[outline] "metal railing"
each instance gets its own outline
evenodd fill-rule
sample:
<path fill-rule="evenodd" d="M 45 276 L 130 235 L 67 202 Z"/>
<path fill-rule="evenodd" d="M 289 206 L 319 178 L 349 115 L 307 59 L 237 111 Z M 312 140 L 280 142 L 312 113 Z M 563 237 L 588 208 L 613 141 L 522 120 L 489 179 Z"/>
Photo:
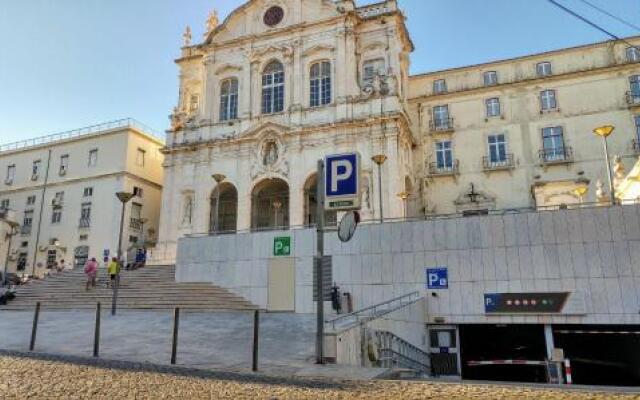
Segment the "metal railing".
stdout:
<path fill-rule="evenodd" d="M 380 356 L 378 361 L 379 367 L 388 368 L 398 368 L 396 367 L 407 368 L 425 374 L 429 374 L 430 370 L 430 355 L 426 352 L 388 331 L 376 331 L 375 335 L 380 345 L 379 352 Z"/>
<path fill-rule="evenodd" d="M 459 172 L 459 160 L 455 159 L 450 165 L 440 165 L 436 162 L 429 163 L 428 168 L 428 172 L 430 176 L 438 176 L 457 175 Z"/>
<path fill-rule="evenodd" d="M 539 152 L 539 157 L 542 164 L 546 164 L 563 163 L 573 162 L 573 151 L 572 147 L 565 146 L 560 148 L 553 148 L 541 149 Z"/>
<path fill-rule="evenodd" d="M 91 224 L 91 219 L 89 218 L 81 218 L 79 221 L 79 227 L 82 228 L 89 228 Z"/>
<path fill-rule="evenodd" d="M 325 324 L 330 324 L 334 331 L 336 327 L 343 328 L 368 320 L 374 319 L 397 310 L 420 299 L 420 292 L 416 291 L 378 304 L 367 307 L 348 314 L 341 315 L 332 319 L 325 321 Z"/>
<path fill-rule="evenodd" d="M 626 92 L 626 101 L 628 105 L 633 105 L 631 106 L 640 105 L 640 93 L 636 92 L 635 92 L 630 91 Z"/>
<path fill-rule="evenodd" d="M 63 132 L 57 133 L 35 138 L 0 145 L 0 152 L 16 150 L 50 143 L 63 140 L 104 132 L 120 128 L 134 128 L 150 135 L 164 142 L 163 136 L 153 129 L 131 118 L 126 118 L 117 120 Z"/>
<path fill-rule="evenodd" d="M 483 156 L 483 166 L 484 170 L 495 170 L 510 169 L 515 167 L 514 158 L 514 154 L 510 153 L 511 154 L 506 154 L 504 159 L 500 160 L 495 160 L 488 156 Z"/>
<path fill-rule="evenodd" d="M 436 119 L 429 121 L 429 128 L 430 132 L 446 132 L 454 130 L 454 119 L 451 117 L 447 117 L 449 118 Z"/>

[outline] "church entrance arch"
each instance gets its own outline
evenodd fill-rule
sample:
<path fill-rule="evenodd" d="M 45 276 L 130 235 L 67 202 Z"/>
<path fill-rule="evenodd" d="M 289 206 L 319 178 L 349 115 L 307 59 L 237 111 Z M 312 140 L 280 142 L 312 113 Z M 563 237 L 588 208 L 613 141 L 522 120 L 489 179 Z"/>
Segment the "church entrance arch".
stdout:
<path fill-rule="evenodd" d="M 228 182 L 223 182 L 216 187 L 212 193 L 210 201 L 211 205 L 210 220 L 210 233 L 216 233 L 235 232 L 237 228 L 237 216 L 238 192 L 234 185 Z"/>
<path fill-rule="evenodd" d="M 263 180 L 256 184 L 252 192 L 252 228 L 260 230 L 263 229 L 268 229 L 289 228 L 289 185 L 284 180 L 277 178 L 269 178 Z"/>

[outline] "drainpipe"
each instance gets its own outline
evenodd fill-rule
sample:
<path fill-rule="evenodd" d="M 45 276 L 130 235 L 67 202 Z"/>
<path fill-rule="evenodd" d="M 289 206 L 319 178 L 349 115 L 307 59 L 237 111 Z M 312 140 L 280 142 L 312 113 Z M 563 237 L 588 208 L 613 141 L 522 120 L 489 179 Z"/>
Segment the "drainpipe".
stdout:
<path fill-rule="evenodd" d="M 52 151 L 50 148 L 48 152 L 47 164 L 45 172 L 45 177 L 44 184 L 42 190 L 38 224 L 36 236 L 36 240 L 34 253 L 32 265 L 32 277 L 35 276 L 36 270 L 37 255 L 39 250 L 38 248 L 40 240 L 42 222 L 45 196 L 48 182 L 49 174 L 50 163 Z"/>

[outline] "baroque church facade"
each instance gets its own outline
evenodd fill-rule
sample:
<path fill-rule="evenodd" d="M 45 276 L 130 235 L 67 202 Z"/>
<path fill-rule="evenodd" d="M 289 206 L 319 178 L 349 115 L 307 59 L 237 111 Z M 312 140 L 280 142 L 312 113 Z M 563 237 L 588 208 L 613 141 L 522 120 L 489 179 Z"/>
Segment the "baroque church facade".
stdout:
<path fill-rule="evenodd" d="M 358 150 L 362 158 L 362 220 L 396 219 L 519 208 L 540 208 L 607 200 L 606 171 L 600 142 L 590 135 L 591 129 L 606 122 L 615 124 L 619 132 L 609 140 L 617 176 L 623 176 L 640 152 L 640 84 L 639 55 L 622 42 L 609 42 L 410 77 L 410 55 L 414 47 L 396 0 L 358 7 L 354 0 L 252 0 L 237 8 L 220 23 L 214 11 L 206 21 L 206 33 L 201 43 L 192 43 L 192 31 L 187 27 L 179 59 L 179 101 L 172 114 L 164 152 L 165 181 L 159 237 L 154 259 L 173 263 L 178 239 L 185 236 L 310 226 L 315 223 L 317 161 L 328 154 Z M 336 215 L 327 215 L 329 222 L 335 222 Z"/>

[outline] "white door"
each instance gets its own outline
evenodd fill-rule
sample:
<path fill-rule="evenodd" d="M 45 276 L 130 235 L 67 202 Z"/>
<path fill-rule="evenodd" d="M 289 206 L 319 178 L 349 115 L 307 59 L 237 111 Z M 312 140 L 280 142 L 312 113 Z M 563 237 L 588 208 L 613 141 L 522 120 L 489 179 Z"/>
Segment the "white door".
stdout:
<path fill-rule="evenodd" d="M 270 261 L 269 269 L 268 302 L 268 310 L 276 312 L 295 312 L 295 260 L 292 258 L 275 258 Z"/>

